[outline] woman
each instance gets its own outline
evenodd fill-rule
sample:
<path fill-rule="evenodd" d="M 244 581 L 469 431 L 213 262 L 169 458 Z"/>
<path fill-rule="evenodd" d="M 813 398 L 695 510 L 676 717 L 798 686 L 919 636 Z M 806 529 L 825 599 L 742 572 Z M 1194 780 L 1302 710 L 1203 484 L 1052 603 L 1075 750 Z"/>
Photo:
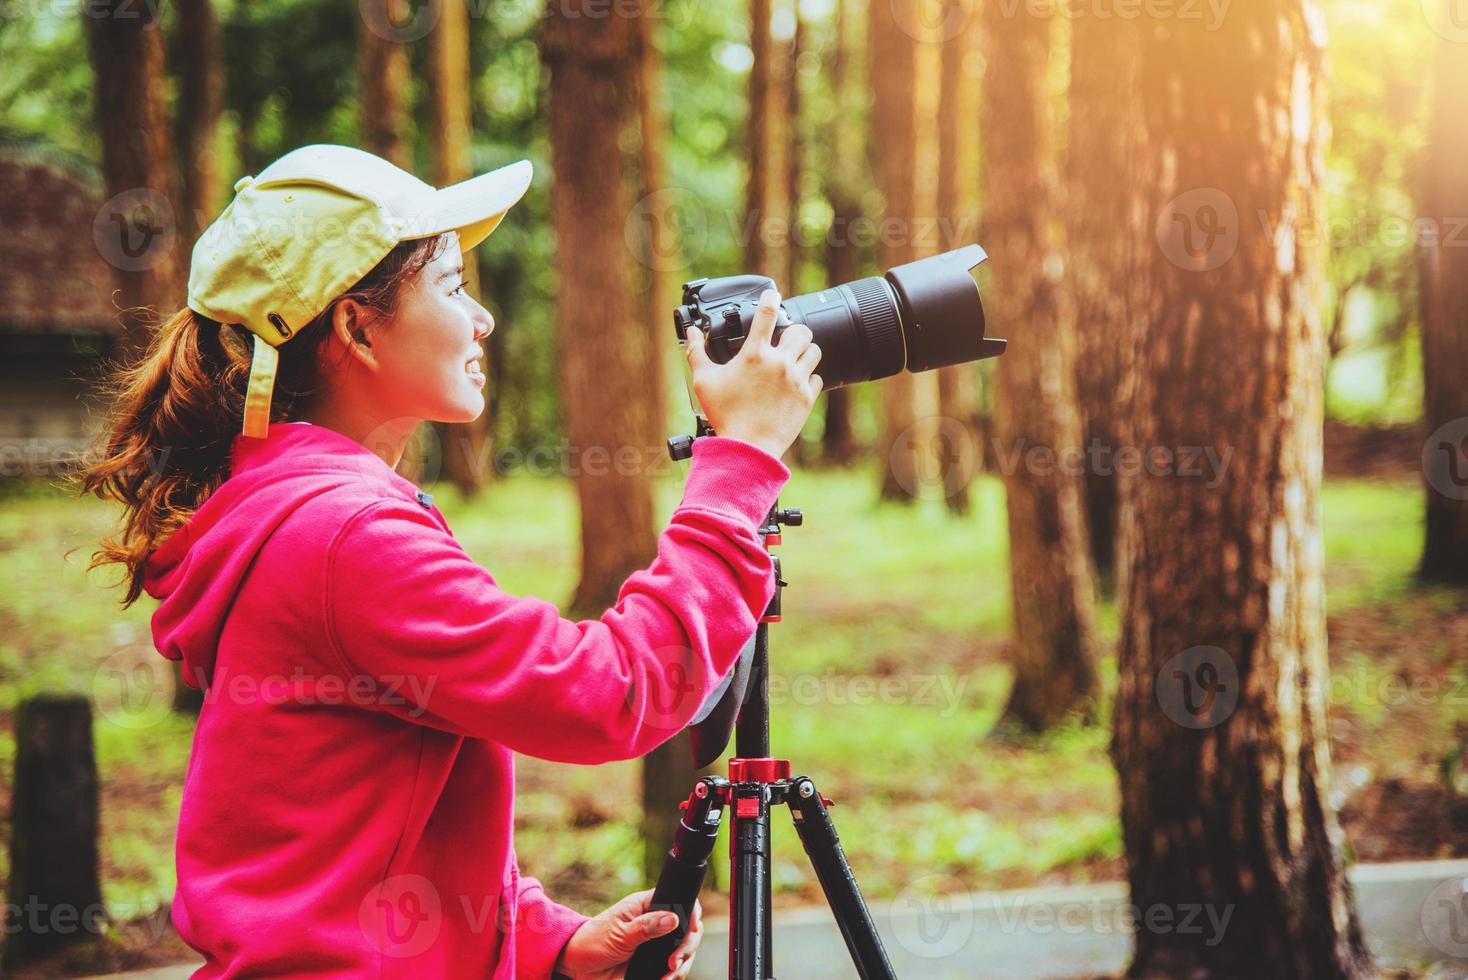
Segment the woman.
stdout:
<path fill-rule="evenodd" d="M 187 306 L 161 326 L 144 358 L 120 374 L 103 456 L 83 475 L 85 489 L 124 504 L 124 521 L 92 561 L 125 566 L 128 605 L 144 591 L 159 600 L 153 640 L 205 693 L 181 802 L 173 922 L 206 963 L 196 976 L 620 977 L 635 946 L 673 928 L 671 914 L 646 912 L 650 892 L 635 893 L 592 919 L 552 902 L 519 868 L 513 846 L 513 752 L 583 764 L 638 757 L 679 731 L 738 656 L 772 595 L 771 561 L 756 531 L 790 473 L 778 458 L 797 436 L 821 387 L 809 329 L 792 325 L 771 345 L 778 296 L 767 294 L 740 355 L 715 365 L 694 330 L 687 351 L 695 391 L 717 434 L 697 440 L 682 502 L 660 538 L 656 561 L 627 579 L 615 607 L 596 620 L 569 622 L 546 600 L 509 596 L 459 546 L 430 497 L 393 472 L 412 433 L 423 421 L 470 422 L 484 410 L 480 341 L 494 329 L 493 317 L 463 289 L 463 254 L 488 235 L 530 184 L 525 162 L 438 191 L 378 157 L 345 146 L 315 145 L 295 150 L 235 187 L 235 197 L 193 250 Z M 698 923 L 668 963 L 671 977 L 686 977 L 702 933 Z"/>

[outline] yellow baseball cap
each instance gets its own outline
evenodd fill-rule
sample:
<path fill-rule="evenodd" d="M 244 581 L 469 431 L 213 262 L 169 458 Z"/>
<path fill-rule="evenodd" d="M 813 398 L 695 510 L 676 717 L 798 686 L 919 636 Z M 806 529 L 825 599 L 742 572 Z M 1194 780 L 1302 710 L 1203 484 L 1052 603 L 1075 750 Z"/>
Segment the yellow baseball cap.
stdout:
<path fill-rule="evenodd" d="M 244 412 L 243 435 L 262 439 L 267 433 L 278 355 L 275 350 L 378 264 L 400 242 L 456 231 L 464 253 L 483 241 L 528 189 L 534 171 L 526 159 L 439 190 L 377 155 L 344 145 L 314 144 L 290 151 L 255 176 L 242 177 L 234 186 L 235 197 L 194 244 L 189 273 L 187 307 L 223 324 L 241 324 L 254 334 L 254 353 Z"/>

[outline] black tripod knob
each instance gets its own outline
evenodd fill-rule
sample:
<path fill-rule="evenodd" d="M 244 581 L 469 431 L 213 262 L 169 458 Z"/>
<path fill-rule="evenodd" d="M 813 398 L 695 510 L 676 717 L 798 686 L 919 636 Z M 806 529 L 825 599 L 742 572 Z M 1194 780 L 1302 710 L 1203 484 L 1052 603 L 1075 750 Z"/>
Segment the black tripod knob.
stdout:
<path fill-rule="evenodd" d="M 775 523 L 791 526 L 801 526 L 803 523 L 803 513 L 798 509 L 790 508 L 792 509 L 782 509 L 775 512 Z"/>
<path fill-rule="evenodd" d="M 685 460 L 691 457 L 694 440 L 694 436 L 680 435 L 668 438 L 667 443 L 669 453 L 672 460 L 677 461 Z"/>

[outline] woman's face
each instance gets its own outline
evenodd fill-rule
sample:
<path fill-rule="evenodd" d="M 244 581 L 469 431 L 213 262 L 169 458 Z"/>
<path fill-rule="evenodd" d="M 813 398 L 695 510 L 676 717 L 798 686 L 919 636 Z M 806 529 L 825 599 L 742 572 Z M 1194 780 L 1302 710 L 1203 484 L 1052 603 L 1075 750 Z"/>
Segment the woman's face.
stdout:
<path fill-rule="evenodd" d="M 369 334 L 378 370 L 373 386 L 383 402 L 376 407 L 390 416 L 418 418 L 452 423 L 474 421 L 485 409 L 484 359 L 480 341 L 494 330 L 494 317 L 464 289 L 463 260 L 457 235 L 451 235 L 443 252 L 400 290 L 397 309 L 392 321 Z"/>

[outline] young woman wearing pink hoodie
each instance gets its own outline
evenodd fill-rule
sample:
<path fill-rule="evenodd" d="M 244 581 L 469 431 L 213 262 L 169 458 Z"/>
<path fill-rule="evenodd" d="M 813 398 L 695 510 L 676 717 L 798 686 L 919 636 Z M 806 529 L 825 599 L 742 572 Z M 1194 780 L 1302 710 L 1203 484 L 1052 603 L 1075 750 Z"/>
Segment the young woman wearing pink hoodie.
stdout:
<path fill-rule="evenodd" d="M 650 892 L 638 892 L 591 919 L 555 903 L 520 869 L 513 843 L 514 753 L 587 765 L 638 757 L 681 730 L 736 660 L 773 593 L 772 564 L 757 530 L 790 473 L 778 458 L 797 436 L 821 387 L 810 331 L 797 324 L 772 343 L 777 297 L 767 294 L 739 356 L 715 365 L 692 330 L 687 353 L 695 392 L 717 435 L 697 439 L 682 501 L 659 539 L 656 560 L 627 578 L 614 607 L 595 620 L 567 621 L 547 600 L 509 595 L 463 550 L 429 496 L 394 472 L 411 435 L 424 421 L 471 422 L 485 409 L 480 343 L 496 323 L 463 286 L 463 255 L 490 232 L 529 185 L 530 165 L 521 163 L 439 191 L 361 150 L 321 145 L 301 148 L 236 185 L 236 197 L 193 249 L 187 306 L 160 326 L 143 356 L 119 374 L 102 454 L 83 476 L 87 490 L 123 503 L 122 523 L 93 560 L 124 566 L 129 605 L 145 591 L 158 601 L 153 640 L 204 692 L 179 817 L 174 924 L 206 961 L 196 976 L 620 978 L 635 946 L 673 928 L 671 913 L 647 913 Z M 686 977 L 702 934 L 697 924 L 669 962 L 669 977 Z"/>

